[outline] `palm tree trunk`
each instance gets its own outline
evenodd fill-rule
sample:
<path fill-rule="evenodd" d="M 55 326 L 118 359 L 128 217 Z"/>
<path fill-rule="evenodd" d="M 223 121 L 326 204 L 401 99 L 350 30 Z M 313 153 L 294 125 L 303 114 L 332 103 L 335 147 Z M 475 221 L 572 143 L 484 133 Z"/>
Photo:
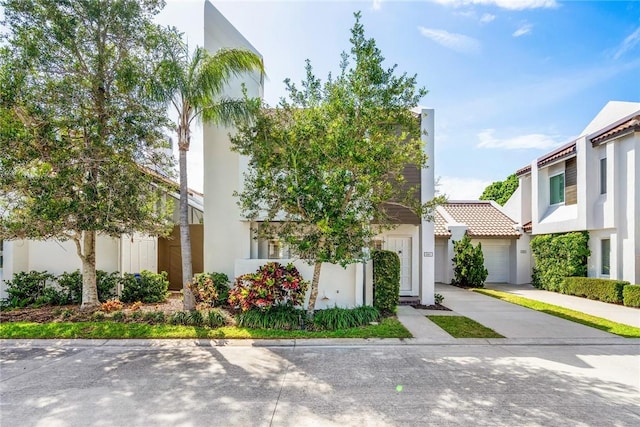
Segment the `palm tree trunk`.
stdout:
<path fill-rule="evenodd" d="M 314 265 L 314 271 L 313 278 L 311 283 L 309 303 L 307 309 L 307 316 L 310 320 L 313 319 L 315 307 L 317 299 L 319 287 L 319 281 L 322 263 L 317 261 Z"/>
<path fill-rule="evenodd" d="M 195 299 L 189 285 L 193 275 L 192 270 L 192 262 L 191 243 L 188 216 L 188 196 L 187 173 L 187 150 L 181 147 L 179 151 L 180 190 L 180 228 L 181 250 L 182 269 L 183 291 L 183 307 L 185 311 L 191 310 L 195 310 Z"/>

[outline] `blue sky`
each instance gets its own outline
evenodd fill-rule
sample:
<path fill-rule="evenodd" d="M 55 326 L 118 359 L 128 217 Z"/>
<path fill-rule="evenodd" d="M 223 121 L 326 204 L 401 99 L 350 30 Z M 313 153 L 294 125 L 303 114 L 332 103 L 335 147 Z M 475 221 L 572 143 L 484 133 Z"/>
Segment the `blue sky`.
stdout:
<path fill-rule="evenodd" d="M 419 84 L 429 90 L 420 105 L 435 109 L 435 174 L 440 180 L 439 190 L 451 199 L 473 199 L 478 197 L 487 184 L 502 179 L 541 155 L 577 136 L 609 100 L 640 102 L 640 1 L 478 0 L 417 0 L 413 1 L 369 0 L 356 1 L 210 0 L 263 56 L 268 77 L 265 83 L 265 100 L 273 106 L 285 93 L 283 80 L 288 77 L 297 82 L 304 76 L 304 60 L 310 59 L 318 77 L 325 78 L 329 71 L 337 71 L 341 52 L 349 48 L 349 30 L 354 23 L 353 12 L 360 11 L 367 36 L 375 38 L 389 65 L 397 64 L 399 72 L 417 74 Z M 188 8 L 202 9 L 203 0 L 167 0 L 167 7 L 159 19 L 160 23 L 181 22 L 187 37 L 190 31 L 182 11 Z M 190 154 L 190 186 L 202 190 L 202 159 L 196 146 Z"/>
<path fill-rule="evenodd" d="M 389 65 L 398 64 L 399 71 L 418 75 L 418 83 L 430 90 L 420 104 L 436 110 L 435 175 L 440 178 L 440 190 L 453 199 L 477 198 L 487 184 L 504 178 L 537 157 L 577 136 L 609 100 L 640 101 L 640 2 L 610 1 L 497 0 L 371 1 L 238 1 L 212 0 L 214 4 L 227 18 L 264 56 L 268 79 L 265 85 L 265 100 L 273 105 L 285 94 L 283 81 L 287 76 L 298 82 L 303 77 L 305 59 L 310 59 L 318 77 L 324 78 L 329 71 L 338 69 L 340 52 L 348 48 L 349 30 L 353 23 L 353 12 L 360 9 L 367 36 L 375 38 Z"/>

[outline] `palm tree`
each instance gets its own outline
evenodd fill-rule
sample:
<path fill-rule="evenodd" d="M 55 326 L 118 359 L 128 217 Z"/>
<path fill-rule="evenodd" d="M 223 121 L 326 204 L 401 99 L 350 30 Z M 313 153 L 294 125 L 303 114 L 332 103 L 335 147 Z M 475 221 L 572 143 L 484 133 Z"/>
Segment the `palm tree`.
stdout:
<path fill-rule="evenodd" d="M 248 50 L 242 49 L 222 49 L 212 55 L 202 47 L 197 47 L 191 55 L 187 44 L 182 41 L 181 37 L 174 33 L 167 41 L 166 58 L 158 70 L 160 89 L 156 93 L 172 106 L 177 114 L 176 125 L 179 153 L 180 215 L 180 227 L 184 309 L 193 311 L 196 302 L 188 285 L 193 276 L 192 269 L 191 243 L 188 219 L 187 153 L 190 147 L 191 126 L 196 121 L 219 125 L 230 125 L 241 119 L 249 118 L 260 103 L 253 100 L 227 98 L 224 92 L 231 79 L 247 73 L 258 72 L 262 75 L 264 71 L 262 57 Z"/>

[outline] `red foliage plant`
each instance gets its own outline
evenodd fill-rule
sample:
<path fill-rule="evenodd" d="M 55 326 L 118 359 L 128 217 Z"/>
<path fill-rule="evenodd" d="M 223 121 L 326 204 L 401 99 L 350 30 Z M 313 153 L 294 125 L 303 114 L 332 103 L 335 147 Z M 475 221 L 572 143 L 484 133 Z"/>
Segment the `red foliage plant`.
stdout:
<path fill-rule="evenodd" d="M 305 281 L 293 264 L 283 266 L 276 262 L 270 262 L 260 267 L 256 272 L 243 275 L 236 278 L 233 289 L 229 291 L 229 304 L 244 311 L 255 309 L 266 311 L 275 306 L 288 305 L 295 307 L 303 304 L 309 282 Z"/>

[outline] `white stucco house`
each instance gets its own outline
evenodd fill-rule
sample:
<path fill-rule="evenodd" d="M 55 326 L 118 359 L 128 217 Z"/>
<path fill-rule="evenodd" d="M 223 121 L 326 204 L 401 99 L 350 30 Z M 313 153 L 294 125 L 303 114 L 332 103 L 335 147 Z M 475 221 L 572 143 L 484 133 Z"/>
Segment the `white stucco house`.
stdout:
<path fill-rule="evenodd" d="M 601 110 L 576 139 L 549 153 L 534 160 L 528 165 L 518 170 L 519 187 L 504 207 L 505 212 L 511 217 L 531 236 L 550 233 L 561 233 L 575 231 L 588 231 L 591 254 L 588 261 L 588 276 L 624 280 L 634 283 L 640 283 L 640 103 L 611 101 Z"/>

